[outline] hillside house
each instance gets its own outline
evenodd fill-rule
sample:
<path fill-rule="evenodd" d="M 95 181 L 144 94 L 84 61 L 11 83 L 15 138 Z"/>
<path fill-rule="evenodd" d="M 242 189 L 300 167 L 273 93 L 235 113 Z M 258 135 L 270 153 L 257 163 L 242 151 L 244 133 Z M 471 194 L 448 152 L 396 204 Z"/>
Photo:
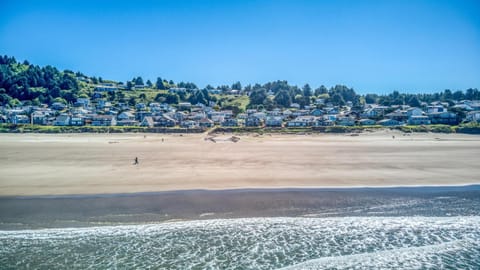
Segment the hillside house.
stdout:
<path fill-rule="evenodd" d="M 324 113 L 324 111 L 320 109 L 314 109 L 310 112 L 310 116 L 311 115 L 318 117 L 323 115 Z"/>
<path fill-rule="evenodd" d="M 427 114 L 437 113 L 446 112 L 446 109 L 441 105 L 431 105 L 427 107 Z"/>
<path fill-rule="evenodd" d="M 417 116 L 422 116 L 424 114 L 423 110 L 422 110 L 419 108 L 414 107 L 406 109 L 406 114 L 408 117 Z"/>
<path fill-rule="evenodd" d="M 66 107 L 66 105 L 62 103 L 58 102 L 55 102 L 51 104 L 50 108 L 54 110 L 60 111 L 65 109 Z"/>
<path fill-rule="evenodd" d="M 190 102 L 180 102 L 178 105 L 178 109 L 181 110 L 190 110 L 192 106 Z"/>

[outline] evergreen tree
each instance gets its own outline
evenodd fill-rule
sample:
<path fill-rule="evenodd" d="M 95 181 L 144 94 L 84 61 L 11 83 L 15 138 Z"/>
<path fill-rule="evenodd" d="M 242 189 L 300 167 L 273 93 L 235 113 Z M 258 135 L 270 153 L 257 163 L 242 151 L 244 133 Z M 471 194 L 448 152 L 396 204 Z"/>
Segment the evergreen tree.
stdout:
<path fill-rule="evenodd" d="M 155 89 L 164 90 L 166 89 L 163 83 L 163 81 L 159 76 L 156 81 L 155 87 L 157 88 Z"/>
<path fill-rule="evenodd" d="M 142 77 L 140 77 L 140 76 L 136 78 L 135 81 L 135 85 L 138 85 L 143 86 L 144 84 Z"/>
<path fill-rule="evenodd" d="M 261 89 L 256 89 L 251 92 L 250 97 L 250 105 L 260 105 L 265 103 L 267 99 L 267 92 L 265 88 L 259 88 Z"/>
<path fill-rule="evenodd" d="M 310 97 L 312 95 L 312 91 L 310 86 L 308 85 L 310 84 L 305 84 L 302 90 L 303 90 L 303 96 L 308 97 Z"/>
<path fill-rule="evenodd" d="M 152 88 L 153 85 L 151 81 L 149 80 L 147 80 L 146 85 L 149 87 L 147 88 Z"/>
<path fill-rule="evenodd" d="M 287 90 L 281 90 L 275 95 L 274 99 L 275 103 L 279 105 L 286 108 L 290 107 L 291 103 L 291 97 Z"/>

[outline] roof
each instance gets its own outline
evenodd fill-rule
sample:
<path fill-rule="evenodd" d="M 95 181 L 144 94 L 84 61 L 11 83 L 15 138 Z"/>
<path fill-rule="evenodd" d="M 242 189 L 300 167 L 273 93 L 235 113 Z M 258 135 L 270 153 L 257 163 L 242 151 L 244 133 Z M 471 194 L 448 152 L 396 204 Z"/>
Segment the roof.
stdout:
<path fill-rule="evenodd" d="M 149 125 L 149 126 L 153 126 L 154 124 L 153 118 L 151 116 L 147 116 L 146 118 L 145 116 L 142 122 L 142 124 L 145 123 Z"/>

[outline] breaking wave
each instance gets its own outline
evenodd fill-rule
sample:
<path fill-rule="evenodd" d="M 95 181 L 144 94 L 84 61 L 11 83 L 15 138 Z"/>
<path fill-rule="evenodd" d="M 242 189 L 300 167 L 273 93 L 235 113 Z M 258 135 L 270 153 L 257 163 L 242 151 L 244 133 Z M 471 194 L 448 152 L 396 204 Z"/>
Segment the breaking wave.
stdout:
<path fill-rule="evenodd" d="M 51 269 L 68 267 L 74 269 L 145 268 L 164 269 L 352 269 L 441 269 L 445 268 L 478 269 L 480 265 L 480 217 L 476 216 L 451 217 L 349 217 L 327 218 L 264 218 L 222 219 L 121 226 L 11 231 L 0 231 L 0 268 L 40 268 Z"/>

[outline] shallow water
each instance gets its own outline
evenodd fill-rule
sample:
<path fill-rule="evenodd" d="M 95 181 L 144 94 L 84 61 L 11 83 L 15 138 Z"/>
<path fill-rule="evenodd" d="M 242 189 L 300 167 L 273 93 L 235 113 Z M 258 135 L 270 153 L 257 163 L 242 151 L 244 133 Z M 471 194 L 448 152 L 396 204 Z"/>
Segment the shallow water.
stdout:
<path fill-rule="evenodd" d="M 418 187 L 412 188 L 249 190 L 212 192 L 208 191 L 191 191 L 168 193 L 52 198 L 0 198 L 0 229 L 0 259 L 0 269 L 480 269 L 480 186 L 460 187 Z M 185 219 L 177 222 L 166 221 L 172 219 Z"/>
<path fill-rule="evenodd" d="M 432 269 L 478 269 L 480 265 L 480 216 L 432 217 L 409 217 L 350 217 L 316 218 L 293 217 L 222 219 L 121 226 L 29 230 L 15 231 L 0 231 L 0 268 L 5 269 L 47 269 L 64 268 L 68 265 L 70 269 L 223 269 Z"/>

